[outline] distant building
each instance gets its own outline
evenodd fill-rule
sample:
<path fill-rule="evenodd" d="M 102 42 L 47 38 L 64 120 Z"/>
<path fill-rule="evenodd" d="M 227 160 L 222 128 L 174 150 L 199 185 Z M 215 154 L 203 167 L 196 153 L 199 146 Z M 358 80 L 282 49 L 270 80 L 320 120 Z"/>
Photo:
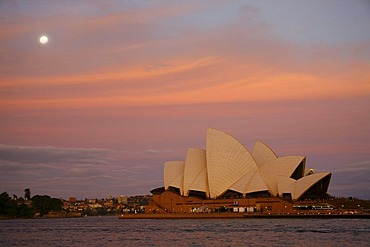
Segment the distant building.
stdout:
<path fill-rule="evenodd" d="M 233 207 L 240 207 L 240 203 L 250 205 L 253 201 L 255 207 L 258 202 L 254 198 L 276 198 L 268 202 L 277 201 L 280 196 L 290 200 L 327 197 L 327 191 L 331 177 L 330 172 L 314 173 L 312 169 L 306 169 L 306 156 L 289 156 L 279 157 L 264 143 L 257 141 L 251 154 L 239 141 L 230 135 L 219 130 L 208 128 L 206 139 L 206 150 L 195 148 L 189 148 L 184 161 L 169 161 L 164 163 L 164 187 L 152 190 L 153 198 L 148 207 L 149 210 L 161 209 L 171 211 L 186 211 L 200 205 L 204 207 L 205 199 L 208 204 L 219 205 L 215 200 L 224 200 L 229 198 L 246 199 L 237 201 Z M 280 203 L 283 208 L 288 207 L 284 203 Z M 231 203 L 225 201 L 222 205 L 227 205 Z M 271 208 L 267 203 L 266 209 Z M 263 207 L 264 204 L 257 207 Z"/>
<path fill-rule="evenodd" d="M 122 195 L 118 196 L 118 203 L 121 204 L 127 204 L 128 200 L 129 199 L 125 196 Z"/>
<path fill-rule="evenodd" d="M 77 201 L 76 197 L 69 197 L 69 202 L 71 202 L 72 203 Z"/>
<path fill-rule="evenodd" d="M 89 199 L 86 201 L 90 204 L 95 204 L 96 203 L 96 199 Z"/>

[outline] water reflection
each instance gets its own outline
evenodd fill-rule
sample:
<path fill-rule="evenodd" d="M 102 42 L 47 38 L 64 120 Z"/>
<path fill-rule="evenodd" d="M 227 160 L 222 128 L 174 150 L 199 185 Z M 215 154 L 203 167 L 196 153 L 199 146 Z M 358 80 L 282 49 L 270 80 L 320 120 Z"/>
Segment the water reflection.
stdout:
<path fill-rule="evenodd" d="M 368 246 L 370 237 L 370 221 L 366 219 L 193 219 L 171 220 L 120 220 L 115 217 L 88 217 L 86 218 L 63 219 L 13 220 L 6 220 L 0 221 L 0 246 L 99 246 L 125 246 L 219 246 L 250 246 L 254 245 L 261 246 L 333 246 L 337 245 L 344 246 Z"/>

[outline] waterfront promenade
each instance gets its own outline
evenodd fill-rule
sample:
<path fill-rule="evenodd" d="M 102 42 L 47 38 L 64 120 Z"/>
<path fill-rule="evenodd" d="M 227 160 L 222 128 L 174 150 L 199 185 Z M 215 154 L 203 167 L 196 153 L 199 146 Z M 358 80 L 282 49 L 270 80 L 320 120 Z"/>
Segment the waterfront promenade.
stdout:
<path fill-rule="evenodd" d="M 345 218 L 349 219 L 354 218 L 370 219 L 370 213 L 363 213 L 365 212 L 357 213 L 331 212 L 302 212 L 280 213 L 244 213 L 234 212 L 212 213 L 158 213 L 128 214 L 123 214 L 119 215 L 118 219 L 208 219 L 231 218 L 323 218 Z"/>

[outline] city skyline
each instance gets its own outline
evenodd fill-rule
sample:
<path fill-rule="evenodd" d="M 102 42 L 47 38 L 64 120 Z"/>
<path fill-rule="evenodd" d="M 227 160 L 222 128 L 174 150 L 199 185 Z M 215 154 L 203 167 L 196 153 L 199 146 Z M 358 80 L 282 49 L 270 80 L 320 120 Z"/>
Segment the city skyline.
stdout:
<path fill-rule="evenodd" d="M 236 138 L 250 151 L 257 140 L 268 144 L 280 156 L 292 154 L 305 155 L 310 166 L 318 171 L 331 171 L 332 175 L 328 193 L 334 196 L 352 196 L 370 200 L 370 115 L 370 4 L 365 1 L 232 1 L 165 1 L 53 2 L 41 0 L 27 2 L 18 0 L 0 2 L 0 181 L 0 191 L 22 196 L 24 188 L 30 188 L 33 194 L 47 194 L 53 197 L 101 198 L 123 194 L 127 196 L 145 194 L 163 184 L 163 163 L 170 160 L 184 160 L 187 147 L 205 148 L 205 130 L 210 127 L 223 130 Z M 45 34 L 47 43 L 41 44 L 40 39 Z"/>

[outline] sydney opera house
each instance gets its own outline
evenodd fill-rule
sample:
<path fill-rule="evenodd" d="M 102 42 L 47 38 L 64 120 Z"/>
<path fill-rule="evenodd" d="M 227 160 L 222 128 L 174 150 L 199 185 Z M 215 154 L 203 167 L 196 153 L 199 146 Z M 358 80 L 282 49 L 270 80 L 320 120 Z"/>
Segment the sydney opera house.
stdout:
<path fill-rule="evenodd" d="M 230 211 L 265 210 L 291 210 L 294 202 L 328 197 L 327 191 L 331 177 L 329 172 L 314 173 L 312 169 L 306 168 L 306 156 L 286 156 L 278 157 L 272 149 L 264 143 L 257 141 L 251 153 L 241 143 L 230 135 L 217 129 L 209 128 L 206 135 L 206 149 L 194 148 L 188 148 L 185 160 L 181 161 L 169 161 L 164 163 L 164 187 L 152 190 L 153 197 L 146 209 L 147 212 L 187 212 L 196 210 L 201 211 L 209 211 L 226 210 Z"/>

